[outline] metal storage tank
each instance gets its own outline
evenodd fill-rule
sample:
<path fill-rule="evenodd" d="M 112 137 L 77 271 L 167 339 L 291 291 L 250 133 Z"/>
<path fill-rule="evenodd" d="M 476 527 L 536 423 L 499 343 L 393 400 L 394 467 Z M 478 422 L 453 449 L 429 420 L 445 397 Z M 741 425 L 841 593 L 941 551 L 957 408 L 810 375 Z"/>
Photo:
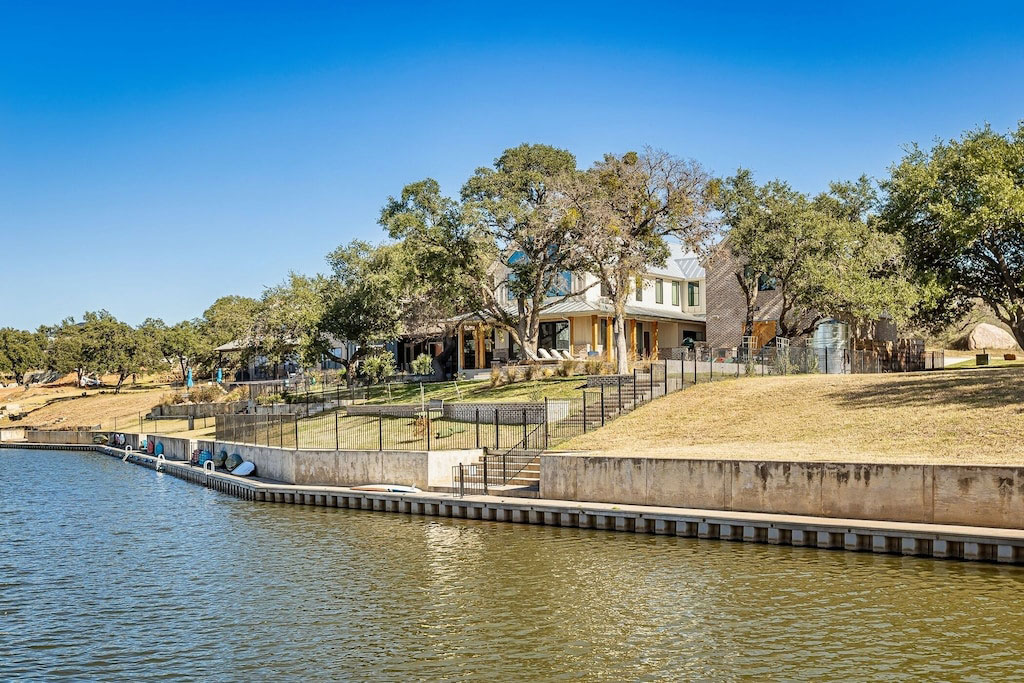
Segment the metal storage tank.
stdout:
<path fill-rule="evenodd" d="M 818 371 L 823 373 L 836 374 L 841 374 L 849 372 L 849 325 L 835 319 L 829 319 L 819 323 L 814 329 L 811 345 L 818 358 Z"/>

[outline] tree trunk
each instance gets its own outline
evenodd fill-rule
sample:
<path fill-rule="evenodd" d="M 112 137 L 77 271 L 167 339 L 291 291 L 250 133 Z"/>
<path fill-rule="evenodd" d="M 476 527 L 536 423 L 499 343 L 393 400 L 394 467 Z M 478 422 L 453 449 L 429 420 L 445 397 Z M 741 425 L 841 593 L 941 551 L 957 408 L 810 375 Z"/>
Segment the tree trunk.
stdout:
<path fill-rule="evenodd" d="M 122 387 L 124 381 L 128 373 L 122 373 L 119 373 L 118 380 L 117 384 L 115 388 L 115 394 L 119 394 Z"/>
<path fill-rule="evenodd" d="M 616 373 L 623 375 L 629 373 L 629 366 L 628 349 L 625 328 L 625 322 L 624 313 L 620 311 L 615 313 L 613 320 L 613 333 L 615 341 L 616 357 Z"/>

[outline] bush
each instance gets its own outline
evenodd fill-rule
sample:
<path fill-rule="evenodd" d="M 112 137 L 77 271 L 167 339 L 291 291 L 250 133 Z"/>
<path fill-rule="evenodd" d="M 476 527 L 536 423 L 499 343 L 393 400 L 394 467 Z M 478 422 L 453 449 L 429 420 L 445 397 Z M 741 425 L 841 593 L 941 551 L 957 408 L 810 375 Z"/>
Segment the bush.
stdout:
<path fill-rule="evenodd" d="M 518 366 L 510 364 L 506 366 L 505 371 L 508 384 L 513 384 L 521 379 L 522 375 Z"/>
<path fill-rule="evenodd" d="M 416 375 L 429 375 L 433 374 L 432 358 L 427 353 L 422 353 L 416 357 L 412 363 L 412 372 Z"/>
<path fill-rule="evenodd" d="M 490 387 L 495 388 L 502 383 L 502 371 L 501 367 L 496 365 L 492 365 L 490 369 Z"/>
<path fill-rule="evenodd" d="M 579 362 L 575 360 L 566 360 L 559 364 L 556 370 L 556 374 L 561 377 L 570 377 L 578 373 Z"/>
<path fill-rule="evenodd" d="M 389 351 L 383 350 L 375 354 L 364 359 L 361 365 L 361 372 L 371 383 L 375 384 L 379 383 L 385 379 L 394 375 L 396 371 L 395 356 Z"/>
<path fill-rule="evenodd" d="M 283 402 L 283 396 L 279 393 L 268 393 L 259 395 L 256 400 L 256 403 L 260 405 L 269 405 Z"/>
<path fill-rule="evenodd" d="M 204 385 L 193 386 L 188 392 L 189 401 L 196 403 L 202 403 L 215 402 L 223 395 L 219 387 L 214 385 Z"/>

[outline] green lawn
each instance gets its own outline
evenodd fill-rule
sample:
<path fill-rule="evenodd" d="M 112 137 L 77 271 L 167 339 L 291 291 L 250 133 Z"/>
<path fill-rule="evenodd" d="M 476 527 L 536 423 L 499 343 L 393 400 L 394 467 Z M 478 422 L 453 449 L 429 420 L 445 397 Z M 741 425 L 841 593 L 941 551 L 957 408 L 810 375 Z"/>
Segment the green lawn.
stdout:
<path fill-rule="evenodd" d="M 421 387 L 423 400 L 440 399 L 448 401 L 481 402 L 537 402 L 549 399 L 579 397 L 581 388 L 586 384 L 586 378 L 582 376 L 566 378 L 551 378 L 507 384 L 492 388 L 487 380 L 438 382 L 419 384 L 398 384 L 382 385 L 372 388 L 372 398 L 367 402 L 373 404 L 404 403 L 418 403 L 421 399 Z"/>
<path fill-rule="evenodd" d="M 1016 352 L 1017 360 L 1009 361 L 1004 359 L 1002 353 L 996 354 L 994 353 L 990 354 L 989 366 L 976 366 L 976 360 L 973 356 L 967 360 L 948 366 L 947 369 L 959 369 L 992 367 L 1015 366 L 1024 366 L 1024 353 Z"/>

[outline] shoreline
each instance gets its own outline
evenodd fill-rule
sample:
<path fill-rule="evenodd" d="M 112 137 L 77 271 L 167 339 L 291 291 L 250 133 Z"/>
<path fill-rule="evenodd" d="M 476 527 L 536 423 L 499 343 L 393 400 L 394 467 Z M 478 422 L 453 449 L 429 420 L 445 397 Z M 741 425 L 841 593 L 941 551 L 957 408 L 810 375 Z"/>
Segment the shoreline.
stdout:
<path fill-rule="evenodd" d="M 2 442 L 0 448 L 96 452 L 170 474 L 181 479 L 251 501 L 320 506 L 467 519 L 676 536 L 927 557 L 1018 564 L 1024 564 L 1024 530 L 1004 528 L 838 518 L 627 504 L 592 503 L 566 500 L 531 499 L 476 495 L 461 497 L 443 493 L 388 493 L 356 491 L 346 487 L 269 483 L 201 469 L 185 463 L 102 445 L 80 444 L 54 444 Z"/>

